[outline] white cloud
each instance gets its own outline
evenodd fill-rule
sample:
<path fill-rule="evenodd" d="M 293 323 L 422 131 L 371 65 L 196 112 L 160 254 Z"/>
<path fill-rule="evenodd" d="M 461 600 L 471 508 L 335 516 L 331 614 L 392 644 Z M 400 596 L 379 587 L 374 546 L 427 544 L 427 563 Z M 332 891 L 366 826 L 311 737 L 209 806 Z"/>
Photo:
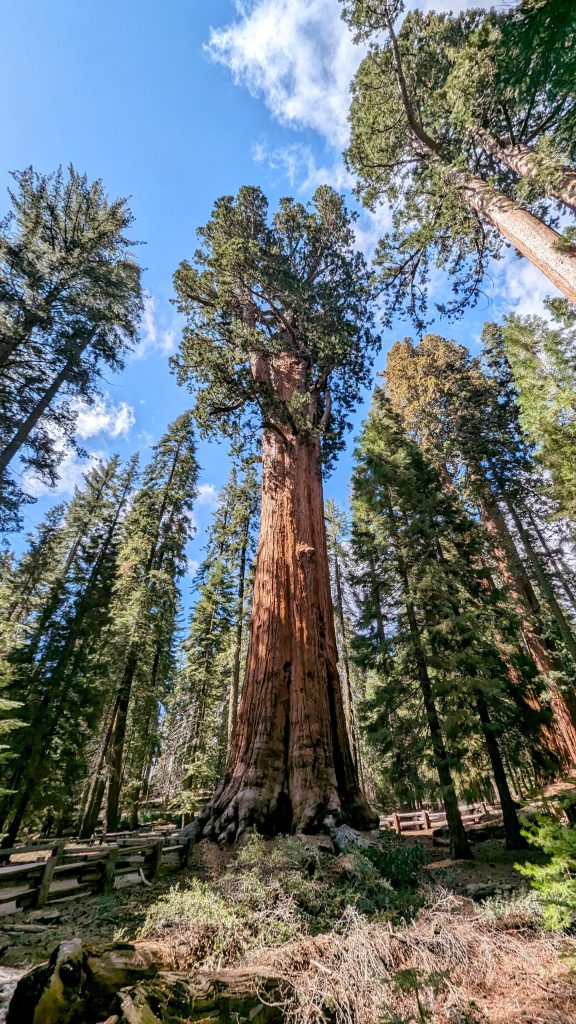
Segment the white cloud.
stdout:
<path fill-rule="evenodd" d="M 168 355 L 172 353 L 176 346 L 177 331 L 176 322 L 166 327 L 158 310 L 157 300 L 147 292 L 144 296 L 141 338 L 133 353 L 133 358 L 142 359 L 156 352 L 162 355 Z"/>
<path fill-rule="evenodd" d="M 299 192 L 312 192 L 321 185 L 327 184 L 339 191 L 352 189 L 355 180 L 347 170 L 342 159 L 338 158 L 329 166 L 320 166 L 315 155 L 310 147 L 297 143 L 271 149 L 264 143 L 257 143 L 252 150 L 253 159 L 259 163 L 265 163 L 271 170 L 276 171 L 286 178 L 292 188 Z"/>
<path fill-rule="evenodd" d="M 246 85 L 253 95 L 262 97 L 275 118 L 290 126 L 313 128 L 336 146 L 344 146 L 348 137 L 347 117 L 349 102 L 349 85 L 363 54 L 362 48 L 354 45 L 350 32 L 340 17 L 340 6 L 337 0 L 253 0 L 249 3 L 236 0 L 237 19 L 226 27 L 212 31 L 207 49 L 213 59 L 228 67 L 237 82 Z"/>
<path fill-rule="evenodd" d="M 502 260 L 493 264 L 495 285 L 494 298 L 499 308 L 499 315 L 511 312 L 521 315 L 533 315 L 548 316 L 543 303 L 548 296 L 557 296 L 561 294 L 541 271 L 526 259 L 517 257 L 513 250 L 507 250 Z"/>
<path fill-rule="evenodd" d="M 127 437 L 136 420 L 133 407 L 124 402 L 115 405 L 108 394 L 89 405 L 79 401 L 75 403 L 77 411 L 76 434 L 84 440 L 102 433 L 112 438 Z"/>
<path fill-rule="evenodd" d="M 33 473 L 26 473 L 23 478 L 24 490 L 35 498 L 48 494 L 53 495 L 72 494 L 76 486 L 84 486 L 84 475 L 100 462 L 106 459 L 105 453 L 101 451 L 93 451 L 88 454 L 88 458 L 80 458 L 75 452 L 67 451 L 58 468 L 58 477 L 54 487 L 49 486 Z"/>
<path fill-rule="evenodd" d="M 349 86 L 365 51 L 364 47 L 354 45 L 349 27 L 342 21 L 340 0 L 235 0 L 237 18 L 229 25 L 212 31 L 206 48 L 212 59 L 226 66 L 232 73 L 236 82 L 245 85 L 254 96 L 261 96 L 276 119 L 289 126 L 312 128 L 339 149 L 346 145 L 348 137 Z M 469 0 L 426 0 L 408 3 L 406 7 L 456 13 L 469 7 Z M 475 6 L 490 8 L 491 2 L 480 2 Z"/>
<path fill-rule="evenodd" d="M 200 505 L 214 506 L 217 502 L 218 498 L 218 492 L 215 486 L 211 483 L 204 483 L 199 485 L 196 501 Z"/>

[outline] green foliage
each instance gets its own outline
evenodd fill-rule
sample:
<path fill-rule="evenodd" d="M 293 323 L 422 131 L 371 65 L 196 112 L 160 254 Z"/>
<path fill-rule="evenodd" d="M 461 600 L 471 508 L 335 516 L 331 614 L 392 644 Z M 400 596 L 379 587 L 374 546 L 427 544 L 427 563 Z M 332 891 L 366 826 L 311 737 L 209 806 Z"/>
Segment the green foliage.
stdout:
<path fill-rule="evenodd" d="M 421 328 L 427 316 L 431 268 L 439 268 L 449 276 L 454 298 L 436 307 L 443 315 L 458 316 L 478 297 L 490 258 L 500 256 L 503 238 L 477 210 L 465 188 L 472 179 L 532 208 L 537 217 L 549 215 L 541 197 L 552 194 L 561 179 L 562 161 L 572 153 L 576 112 L 573 95 L 575 16 L 561 0 L 553 4 L 524 3 L 507 11 L 473 9 L 454 15 L 408 11 L 396 35 L 393 24 L 405 5 L 387 0 L 342 0 L 343 14 L 358 38 L 368 43 L 368 51 L 353 81 L 350 113 L 351 141 L 346 156 L 350 169 L 358 175 L 357 193 L 369 210 L 384 202 L 392 208 L 392 228 L 381 238 L 374 261 L 385 293 L 387 313 L 404 309 Z M 516 175 L 494 158 L 486 136 L 505 144 L 521 142 L 535 148 L 534 171 L 518 188 Z"/>
<path fill-rule="evenodd" d="M 31 168 L 13 174 L 15 188 L 10 193 L 12 208 L 0 225 L 0 437 L 1 461 L 15 438 L 17 442 L 7 461 L 19 450 L 22 464 L 51 483 L 64 452 L 60 442 L 63 437 L 72 445 L 79 400 L 90 403 L 98 392 L 103 365 L 114 371 L 122 369 L 125 355 L 136 336 L 142 303 L 139 266 L 130 254 L 134 244 L 125 235 L 133 220 L 125 199 L 108 200 L 101 180 L 91 183 L 71 166 L 66 177 L 61 168 L 52 175 L 40 175 Z M 4 516 L 13 522 L 20 495 L 11 478 L 3 474 L 10 500 Z M 42 402 L 55 381 L 60 399 L 43 408 Z"/>
<path fill-rule="evenodd" d="M 571 820 L 567 826 L 561 820 L 559 810 L 554 811 L 550 804 L 547 814 L 541 815 L 537 821 L 526 823 L 525 834 L 529 842 L 545 854 L 547 861 L 543 864 L 517 864 L 516 869 L 531 881 L 532 885 L 538 893 L 542 907 L 543 923 L 550 928 L 571 928 L 576 920 L 576 827 Z M 570 798 L 569 803 L 574 808 L 574 799 Z"/>
<path fill-rule="evenodd" d="M 333 868 L 337 863 L 332 856 L 311 854 L 297 837 L 280 837 L 271 844 L 254 834 L 221 875 L 207 884 L 194 879 L 183 888 L 174 888 L 149 910 L 142 933 L 160 935 L 164 941 L 180 948 L 179 956 L 188 964 L 234 963 L 248 951 L 282 943 L 299 935 L 314 935 L 336 926 L 350 904 L 368 916 L 392 916 L 414 910 L 414 890 L 423 861 L 395 837 L 385 838 L 380 862 L 367 856 L 367 850 L 356 850 L 348 856 L 346 871 L 336 872 Z M 386 875 L 387 870 L 398 879 L 399 889 L 395 892 Z M 407 864 L 402 864 L 403 853 Z"/>
<path fill-rule="evenodd" d="M 489 324 L 484 327 L 483 338 L 489 351 L 506 359 L 516 392 L 521 425 L 536 446 L 536 457 L 549 476 L 548 491 L 557 505 L 558 514 L 576 524 L 576 323 L 570 305 L 561 299 L 547 302 L 547 309 L 551 317 L 508 315 L 501 326 Z"/>
<path fill-rule="evenodd" d="M 427 862 L 427 853 L 421 845 L 415 844 L 410 846 L 392 831 L 381 833 L 379 845 L 367 848 L 362 851 L 365 858 L 376 867 L 379 874 L 388 880 L 394 888 L 410 887 L 417 882 L 423 865 Z"/>
<path fill-rule="evenodd" d="M 373 333 L 372 285 L 363 256 L 354 249 L 353 216 L 348 213 L 340 196 L 327 186 L 319 188 L 308 206 L 284 198 L 270 222 L 267 201 L 259 188 L 243 187 L 236 197 L 226 196 L 216 201 L 210 222 L 199 230 L 200 245 L 191 262 L 182 262 L 174 277 L 179 309 L 187 319 L 179 355 L 173 360 L 181 383 L 186 383 L 195 395 L 195 416 L 203 433 L 212 437 L 217 429 L 232 438 L 251 436 L 264 422 L 322 440 L 324 458 L 328 463 L 342 446 L 349 415 L 367 381 L 371 356 L 380 339 Z M 288 397 L 280 394 L 276 383 L 277 361 L 283 354 L 296 358 L 304 372 L 303 382 Z"/>

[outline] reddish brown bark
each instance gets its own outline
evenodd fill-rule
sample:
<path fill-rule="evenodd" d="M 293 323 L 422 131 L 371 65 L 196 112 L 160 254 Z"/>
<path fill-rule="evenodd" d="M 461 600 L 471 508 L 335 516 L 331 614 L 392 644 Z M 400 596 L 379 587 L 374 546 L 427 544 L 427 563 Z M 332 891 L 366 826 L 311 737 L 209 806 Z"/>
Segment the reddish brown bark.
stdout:
<path fill-rule="evenodd" d="M 312 430 L 271 419 L 265 427 L 263 440 L 261 523 L 247 664 L 235 736 L 223 781 L 199 823 L 205 835 L 232 842 L 252 826 L 264 834 L 299 831 L 322 831 L 331 822 L 345 821 L 362 829 L 377 823 L 361 791 L 351 751 L 337 666 L 337 653 L 330 588 L 324 516 L 319 438 Z M 255 376 L 267 378 L 277 399 L 287 406 L 296 393 L 309 403 L 304 420 L 311 424 L 314 414 L 313 399 L 305 399 L 305 364 L 295 356 L 286 352 L 275 355 L 265 367 L 262 356 L 252 362 Z"/>
<path fill-rule="evenodd" d="M 553 728 L 545 730 L 547 745 L 567 764 L 576 764 L 576 711 L 567 697 L 551 680 L 551 674 L 559 668 L 557 655 L 550 647 L 538 623 L 539 603 L 529 578 L 523 566 L 503 516 L 495 500 L 486 496 L 481 506 L 481 517 L 492 544 L 494 555 L 501 578 L 507 588 L 522 625 L 522 632 L 527 649 L 538 670 L 546 680 L 552 713 L 554 718 Z"/>

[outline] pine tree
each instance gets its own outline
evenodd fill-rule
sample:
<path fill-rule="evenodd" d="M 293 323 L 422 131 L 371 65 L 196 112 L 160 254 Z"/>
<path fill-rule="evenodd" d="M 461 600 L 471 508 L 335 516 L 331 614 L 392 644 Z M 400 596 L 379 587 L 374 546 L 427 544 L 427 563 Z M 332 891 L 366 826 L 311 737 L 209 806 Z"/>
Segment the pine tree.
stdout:
<path fill-rule="evenodd" d="M 87 737 L 98 721 L 103 697 L 99 683 L 100 637 L 108 624 L 120 525 L 133 482 L 134 463 L 121 472 L 117 457 L 94 468 L 86 478 L 85 488 L 77 489 L 57 528 L 52 515 L 39 531 L 42 540 L 23 557 L 14 578 L 30 577 L 30 567 L 44 561 L 44 580 L 37 579 L 36 593 L 12 636 L 5 656 L 10 670 L 9 694 L 23 705 L 17 716 L 27 725 L 16 733 L 9 778 L 10 796 L 3 801 L 2 818 L 8 824 L 3 846 L 13 846 L 26 813 L 48 807 L 62 811 L 68 806 L 85 770 L 83 758 Z M 49 567 L 44 559 L 48 550 L 56 557 L 56 565 Z M 8 611 L 15 602 L 9 600 Z"/>
<path fill-rule="evenodd" d="M 370 48 L 353 82 L 351 112 L 351 143 L 347 153 L 348 165 L 359 175 L 358 194 L 371 210 L 384 199 L 393 207 L 393 230 L 380 240 L 375 262 L 386 293 L 388 312 L 404 305 L 420 326 L 427 309 L 427 284 L 432 264 L 449 272 L 454 299 L 437 307 L 442 313 L 459 314 L 479 293 L 489 258 L 499 253 L 503 242 L 511 245 L 541 270 L 572 302 L 576 301 L 576 255 L 571 246 L 561 246 L 561 235 L 545 221 L 542 210 L 521 205 L 508 185 L 510 174 L 496 173 L 493 155 L 483 150 L 479 139 L 460 132 L 453 122 L 454 99 L 447 94 L 447 83 L 453 60 L 465 45 L 470 33 L 483 24 L 484 12 L 473 10 L 456 17 L 410 12 L 396 35 L 394 21 L 404 4 L 387 0 L 343 0 L 343 14 L 358 38 L 369 41 Z"/>
<path fill-rule="evenodd" d="M 454 499 L 444 492 L 439 475 L 428 465 L 416 445 L 407 438 L 381 391 L 377 391 L 361 441 L 354 478 L 354 508 L 365 551 L 367 540 L 380 573 L 393 588 L 397 628 L 390 650 L 417 682 L 424 708 L 433 755 L 448 819 L 454 856 L 467 856 L 469 851 L 458 809 L 453 773 L 465 759 L 465 744 L 475 735 L 481 735 L 502 805 L 508 847 L 515 848 L 522 844 L 519 825 L 507 780 L 499 737 L 509 738 L 510 727 L 521 718 L 525 728 L 536 723 L 531 708 L 511 690 L 505 665 L 493 640 L 507 615 L 496 591 L 487 591 L 485 575 L 479 567 L 481 541 L 475 524 L 462 513 Z M 402 691 L 395 672 L 397 694 Z"/>
<path fill-rule="evenodd" d="M 52 175 L 39 175 L 31 168 L 13 175 L 17 186 L 11 193 L 12 209 L 0 226 L 0 394 L 2 413 L 0 420 L 0 468 L 6 516 L 13 514 L 19 497 L 5 469 L 14 458 L 49 482 L 53 481 L 64 450 L 58 439 L 73 437 L 79 401 L 92 401 L 98 389 L 103 367 L 121 370 L 125 353 L 135 338 L 141 307 L 140 269 L 130 252 L 132 245 L 125 233 L 133 219 L 124 199 L 108 200 L 101 181 L 91 183 L 71 167 L 66 178 L 61 168 Z"/>
<path fill-rule="evenodd" d="M 181 264 L 175 279 L 180 309 L 188 321 L 177 363 L 181 380 L 190 384 L 196 395 L 196 416 L 205 433 L 217 427 L 227 436 L 263 429 L 261 526 L 248 657 L 235 741 L 222 783 L 198 825 L 207 834 L 230 842 L 251 826 L 265 833 L 324 828 L 328 820 L 344 820 L 363 826 L 374 820 L 360 791 L 345 724 L 329 585 L 322 492 L 322 465 L 329 466 L 342 444 L 347 418 L 367 378 L 371 353 L 378 341 L 371 332 L 370 283 L 363 257 L 354 251 L 351 219 L 337 193 L 323 186 L 307 208 L 286 198 L 270 223 L 265 196 L 256 188 L 242 188 L 236 198 L 226 196 L 216 203 L 211 220 L 200 232 L 201 246 L 192 263 Z"/>
<path fill-rule="evenodd" d="M 100 777 L 104 770 L 107 777 L 106 824 L 108 832 L 118 828 L 125 763 L 126 736 L 132 714 L 131 740 L 134 745 L 136 731 L 144 730 L 143 748 L 146 752 L 154 718 L 158 713 L 158 701 L 173 665 L 173 649 L 179 598 L 177 582 L 185 571 L 185 547 L 193 529 L 190 514 L 195 496 L 198 470 L 190 414 L 183 414 L 174 421 L 153 451 L 152 458 L 143 475 L 142 482 L 123 525 L 123 536 L 118 555 L 119 568 L 111 602 L 111 628 L 107 643 L 113 666 L 106 728 L 92 773 L 92 784 L 85 800 L 82 830 L 97 819 L 96 794 L 104 795 Z M 131 815 L 135 819 L 140 793 L 138 783 L 131 778 Z M 141 778 L 146 758 L 143 753 L 135 773 Z"/>
<path fill-rule="evenodd" d="M 567 305 L 559 300 L 553 300 L 546 305 L 553 318 L 550 322 L 539 316 L 507 315 L 501 327 L 494 324 L 485 325 L 483 336 L 484 343 L 493 354 L 500 353 L 508 362 L 516 392 L 521 425 L 535 444 L 538 461 L 551 478 L 550 495 L 557 505 L 557 513 L 576 524 L 576 322 Z"/>
<path fill-rule="evenodd" d="M 566 678 L 574 658 L 574 635 L 523 524 L 524 505 L 530 500 L 531 453 L 519 426 L 514 397 L 501 373 L 485 374 L 477 359 L 472 359 L 465 348 L 434 335 L 427 335 L 416 348 L 408 339 L 392 347 L 387 360 L 386 391 L 394 410 L 398 412 L 410 434 L 422 444 L 450 489 L 454 486 L 479 514 L 489 541 L 492 566 L 508 591 L 521 620 L 525 644 L 538 669 L 548 681 L 556 727 L 551 738 L 560 757 L 571 763 L 576 753 L 575 708 L 571 685 Z M 525 565 L 503 510 L 509 514 L 526 553 L 533 579 Z M 570 660 L 565 660 L 561 650 L 562 643 Z"/>

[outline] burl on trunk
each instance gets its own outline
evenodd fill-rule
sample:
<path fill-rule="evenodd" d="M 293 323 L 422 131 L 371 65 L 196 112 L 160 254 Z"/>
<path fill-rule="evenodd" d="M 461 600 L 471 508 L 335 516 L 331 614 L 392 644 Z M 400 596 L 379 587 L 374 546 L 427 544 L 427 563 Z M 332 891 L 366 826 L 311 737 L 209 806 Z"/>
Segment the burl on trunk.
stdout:
<path fill-rule="evenodd" d="M 267 378 L 277 401 L 298 411 L 290 428 L 285 421 L 269 419 L 263 434 L 261 522 L 248 655 L 236 735 L 223 781 L 200 820 L 204 835 L 231 842 L 252 826 L 264 834 L 323 831 L 333 822 L 345 821 L 362 829 L 377 823 L 362 793 L 352 755 L 337 666 L 337 652 L 330 587 L 323 504 L 320 444 L 317 432 L 301 425 L 314 423 L 313 400 L 305 392 L 305 363 L 286 351 L 265 361 L 253 359 L 253 373 Z"/>

